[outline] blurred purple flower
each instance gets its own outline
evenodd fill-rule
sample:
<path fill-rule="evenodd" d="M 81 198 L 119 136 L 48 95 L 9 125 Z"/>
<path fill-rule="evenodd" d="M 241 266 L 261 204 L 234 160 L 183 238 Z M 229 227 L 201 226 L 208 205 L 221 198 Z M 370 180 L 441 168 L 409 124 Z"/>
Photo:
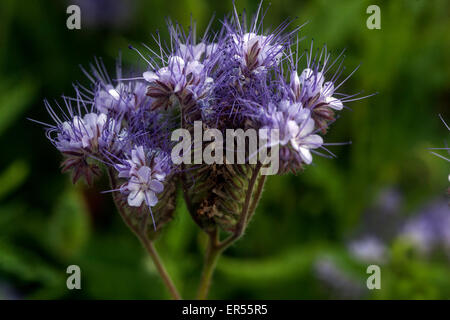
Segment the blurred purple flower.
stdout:
<path fill-rule="evenodd" d="M 314 272 L 317 278 L 327 289 L 331 296 L 343 299 L 360 299 L 364 297 L 366 293 L 365 289 L 358 280 L 353 278 L 338 267 L 333 260 L 326 258 L 319 258 L 314 265 Z"/>
<path fill-rule="evenodd" d="M 406 221 L 400 233 L 400 236 L 405 238 L 412 242 L 421 253 L 428 254 L 438 248 L 443 248 L 450 258 L 450 207 L 447 199 L 439 199 L 428 204 L 422 209 Z"/>
<path fill-rule="evenodd" d="M 359 239 L 353 241 L 347 246 L 352 256 L 359 260 L 363 262 L 372 263 L 382 263 L 386 261 L 387 257 L 387 249 L 383 242 L 381 242 L 378 238 L 374 236 L 367 235 Z"/>

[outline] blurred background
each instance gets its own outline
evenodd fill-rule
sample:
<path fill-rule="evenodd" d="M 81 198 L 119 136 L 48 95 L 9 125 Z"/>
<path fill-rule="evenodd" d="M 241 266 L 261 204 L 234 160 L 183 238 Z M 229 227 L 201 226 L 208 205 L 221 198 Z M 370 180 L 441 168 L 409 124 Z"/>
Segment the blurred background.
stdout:
<path fill-rule="evenodd" d="M 344 92 L 380 93 L 371 98 L 348 104 L 353 109 L 343 111 L 325 139 L 329 142 L 353 141 L 351 145 L 331 147 L 338 159 L 315 158 L 315 164 L 298 176 L 269 177 L 261 202 L 244 238 L 228 250 L 219 262 L 210 297 L 218 299 L 354 299 L 450 299 L 450 221 L 448 187 L 449 163 L 431 154 L 427 148 L 444 146 L 450 135 L 438 115 L 450 122 L 450 4 L 447 0 L 347 1 L 315 1 L 283 0 L 271 3 L 264 25 L 275 27 L 286 19 L 297 17 L 294 25 L 309 23 L 299 32 L 305 39 L 302 43 L 306 49 L 313 37 L 317 47 L 326 44 L 335 54 L 346 48 L 346 74 L 362 63 L 361 67 L 344 86 Z M 105 179 L 99 180 L 91 190 L 82 181 L 73 187 L 69 175 L 59 173 L 61 156 L 45 137 L 43 128 L 26 118 L 50 121 L 43 104 L 43 98 L 55 99 L 72 93 L 72 82 L 88 83 L 78 65 L 88 66 L 95 57 L 102 57 L 109 70 L 114 71 L 116 56 L 121 50 L 125 67 L 132 68 L 142 63 L 137 54 L 127 49 L 128 45 L 152 44 L 151 35 L 158 29 L 166 38 L 165 21 L 167 15 L 187 27 L 191 13 L 202 33 L 214 12 L 219 19 L 232 9 L 232 1 L 185 0 L 174 3 L 166 1 L 115 1 L 97 0 L 21 2 L 3 0 L 0 6 L 0 192 L 0 299 L 155 299 L 168 297 L 152 263 L 115 211 L 109 194 L 100 194 L 109 188 Z M 193 298 L 201 270 L 205 238 L 190 219 L 184 206 L 179 205 L 176 217 L 157 244 L 170 273 L 186 298 Z M 79 265 L 82 273 L 82 291 L 66 289 L 66 267 L 73 264 Z M 381 290 L 368 290 L 366 268 L 373 263 L 381 267 Z M 81 7 L 81 30 L 68 30 L 66 9 L 72 3 Z M 376 3 L 381 9 L 381 30 L 368 30 L 366 7 Z M 259 1 L 237 0 L 238 11 L 255 12 Z"/>

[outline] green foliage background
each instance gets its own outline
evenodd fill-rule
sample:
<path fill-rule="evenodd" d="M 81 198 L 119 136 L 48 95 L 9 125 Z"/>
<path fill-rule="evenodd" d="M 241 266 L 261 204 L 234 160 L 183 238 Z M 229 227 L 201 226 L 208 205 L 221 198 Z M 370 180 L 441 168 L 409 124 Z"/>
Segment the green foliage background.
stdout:
<path fill-rule="evenodd" d="M 316 157 L 315 164 L 298 176 L 270 177 L 261 202 L 244 238 L 227 251 L 219 262 L 210 298 L 322 299 L 343 297 L 344 290 L 333 291 L 317 278 L 314 265 L 321 259 L 332 261 L 349 279 L 365 288 L 367 263 L 359 262 L 347 251 L 347 244 L 364 221 L 365 212 L 372 207 L 380 191 L 390 188 L 398 189 L 405 198 L 395 217 L 404 217 L 436 197 L 445 197 L 449 163 L 431 155 L 426 148 L 443 146 L 449 134 L 438 118 L 440 112 L 446 120 L 450 120 L 450 4 L 447 0 L 337 1 L 315 1 L 283 0 L 273 1 L 266 17 L 265 25 L 274 27 L 289 17 L 297 17 L 296 24 L 308 23 L 299 33 L 306 38 L 302 43 L 306 49 L 312 37 L 318 47 L 325 43 L 335 53 L 347 48 L 347 74 L 361 62 L 361 68 L 344 86 L 347 92 L 362 90 L 366 93 L 379 92 L 377 96 L 350 104 L 352 111 L 346 109 L 327 135 L 327 141 L 352 141 L 352 145 L 332 147 L 338 158 L 333 160 Z M 58 98 L 62 93 L 71 94 L 73 81 L 87 82 L 78 65 L 88 66 L 95 56 L 102 57 L 110 70 L 114 70 L 115 59 L 121 49 L 125 67 L 135 67 L 141 59 L 127 48 L 128 44 L 152 43 L 151 34 L 159 29 L 164 38 L 166 15 L 188 26 L 191 12 L 198 25 L 198 31 L 204 30 L 214 11 L 219 18 L 232 9 L 231 1 L 186 0 L 175 3 L 166 1 L 133 1 L 125 7 L 128 18 L 120 25 L 112 13 L 109 21 L 101 25 L 88 24 L 82 8 L 82 30 L 69 31 L 66 27 L 66 1 L 23 2 L 4 0 L 0 5 L 0 239 L 0 298 L 61 299 L 145 299 L 169 298 L 152 264 L 137 241 L 126 228 L 115 211 L 109 195 L 99 193 L 109 188 L 104 178 L 89 190 L 83 183 L 73 186 L 68 175 L 61 175 L 58 168 L 61 156 L 45 138 L 43 129 L 25 118 L 49 121 L 42 102 L 44 98 Z M 423 257 L 402 241 L 395 239 L 389 242 L 389 258 L 382 266 L 382 290 L 362 290 L 361 298 L 406 299 L 450 298 L 450 261 L 442 255 Z M 192 299 L 200 273 L 205 237 L 193 224 L 180 200 L 176 217 L 157 244 L 171 274 L 185 296 Z M 72 264 L 80 265 L 82 272 L 82 290 L 67 291 L 65 269 Z M 366 29 L 366 7 L 375 3 L 381 7 L 381 30 Z M 241 1 L 236 2 L 239 10 L 256 11 L 257 1 Z M 115 1 L 102 1 L 105 15 Z M 382 223 L 387 229 L 394 219 L 385 218 Z"/>

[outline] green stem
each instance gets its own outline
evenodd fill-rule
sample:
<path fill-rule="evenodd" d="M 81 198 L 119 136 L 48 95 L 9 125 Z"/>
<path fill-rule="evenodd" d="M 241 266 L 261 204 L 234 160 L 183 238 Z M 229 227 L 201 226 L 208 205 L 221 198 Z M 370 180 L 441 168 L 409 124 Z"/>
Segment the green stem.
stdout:
<path fill-rule="evenodd" d="M 228 238 L 221 242 L 219 238 L 218 230 L 216 229 L 207 235 L 209 235 L 208 245 L 205 256 L 205 261 L 198 291 L 197 299 L 203 300 L 207 298 L 213 275 L 218 260 L 222 252 L 241 237 L 248 221 L 256 207 L 261 195 L 265 180 L 265 176 L 262 176 L 257 183 L 255 194 L 253 194 L 254 190 L 261 168 L 261 164 L 258 164 L 254 169 L 249 184 L 246 195 L 246 197 L 238 224 L 235 231 Z M 253 196 L 253 202 L 252 199 L 252 194 Z"/>
<path fill-rule="evenodd" d="M 182 299 L 175 286 L 167 271 L 166 270 L 158 253 L 152 242 L 148 238 L 146 234 L 147 229 L 146 225 L 144 228 L 140 228 L 134 225 L 130 219 L 130 218 L 124 211 L 117 198 L 113 194 L 113 199 L 115 203 L 117 209 L 124 222 L 127 226 L 136 236 L 140 241 L 143 246 L 151 258 L 159 274 L 173 299 L 178 300 Z M 108 170 L 108 174 L 112 188 L 116 190 L 117 186 L 113 170 Z"/>
<path fill-rule="evenodd" d="M 169 275 L 166 270 L 159 255 L 156 250 L 156 249 L 151 241 L 149 241 L 147 237 L 139 237 L 142 244 L 152 259 L 159 274 L 170 293 L 173 299 L 178 300 L 182 299 L 175 286 Z"/>
<path fill-rule="evenodd" d="M 256 210 L 256 208 L 261 198 L 262 193 L 265 183 L 266 179 L 266 175 L 261 175 L 258 182 L 252 202 L 252 203 L 249 210 L 249 219 L 251 219 Z"/>
<path fill-rule="evenodd" d="M 211 284 L 212 278 L 218 259 L 220 255 L 223 250 L 217 246 L 218 234 L 216 229 L 214 232 L 209 235 L 208 247 L 206 251 L 205 258 L 204 266 L 199 286 L 198 290 L 197 299 L 202 300 L 207 299 L 208 294 Z"/>

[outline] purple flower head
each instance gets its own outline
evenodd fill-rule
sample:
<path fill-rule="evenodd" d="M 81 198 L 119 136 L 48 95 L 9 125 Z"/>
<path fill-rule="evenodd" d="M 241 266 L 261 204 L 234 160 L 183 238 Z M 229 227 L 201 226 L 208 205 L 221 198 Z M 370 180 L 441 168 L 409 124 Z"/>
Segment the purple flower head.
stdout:
<path fill-rule="evenodd" d="M 256 34 L 251 32 L 240 35 L 241 34 L 232 34 L 232 37 L 234 49 L 234 58 L 239 62 L 242 69 L 251 72 L 263 72 L 273 66 L 278 65 L 283 53 L 283 46 L 279 44 L 274 43 L 274 35 L 265 36 Z"/>
<path fill-rule="evenodd" d="M 341 63 L 333 75 L 327 80 L 328 72 L 340 58 L 329 64 L 330 56 L 324 47 L 313 59 L 311 53 L 307 54 L 307 64 L 300 74 L 298 73 L 299 59 L 291 51 L 287 56 L 288 66 L 287 64 L 288 76 L 285 77 L 283 68 L 275 69 L 273 73 L 258 81 L 253 77 L 253 84 L 245 87 L 245 94 L 238 98 L 241 103 L 240 111 L 245 115 L 248 124 L 248 119 L 252 119 L 252 126 L 270 130 L 275 129 L 279 130 L 279 141 L 271 141 L 269 146 L 279 145 L 281 174 L 287 171 L 298 171 L 303 165 L 312 163 L 312 153 L 315 149 L 322 148 L 332 155 L 324 146 L 323 138 L 317 132 L 325 133 L 328 126 L 334 120 L 334 112 L 342 109 L 344 101 L 350 101 L 349 96 L 336 93 L 342 82 L 335 86 L 336 80 L 342 71 Z M 337 99 L 336 95 L 343 98 Z"/>
<path fill-rule="evenodd" d="M 193 105 L 204 98 L 210 90 L 213 80 L 209 74 L 215 60 L 214 57 L 218 47 L 216 43 L 210 42 L 207 30 L 200 42 L 196 43 L 194 23 L 187 35 L 179 26 L 174 26 L 169 20 L 168 25 L 171 41 L 171 46 L 168 48 L 162 44 L 158 36 L 156 43 L 158 47 L 159 54 L 157 54 L 151 49 L 147 47 L 152 55 L 148 57 L 144 57 L 140 52 L 138 52 L 145 60 L 148 64 L 150 70 L 143 73 L 143 77 L 147 84 L 147 95 L 152 98 L 152 109 L 157 109 L 162 108 L 166 109 L 173 105 L 180 103 L 184 106 L 189 105 Z"/>
<path fill-rule="evenodd" d="M 290 63 L 288 67 L 290 73 L 289 80 L 289 84 L 285 85 L 286 94 L 292 101 L 299 102 L 306 108 L 311 110 L 311 116 L 317 124 L 315 125 L 325 133 L 329 124 L 335 120 L 335 112 L 344 109 L 344 103 L 365 98 L 356 96 L 359 94 L 350 95 L 344 94 L 337 91 L 342 85 L 357 69 L 357 68 L 345 79 L 339 83 L 338 80 L 344 69 L 342 65 L 344 57 L 342 52 L 335 60 L 331 60 L 331 54 L 327 52 L 326 45 L 320 51 L 313 55 L 313 42 L 311 46 L 309 53 L 306 53 L 306 65 L 304 69 L 299 68 L 299 61 L 302 57 L 297 57 L 293 54 L 288 55 Z"/>
<path fill-rule="evenodd" d="M 252 74 L 264 73 L 279 65 L 284 53 L 284 49 L 288 46 L 290 36 L 295 32 L 282 34 L 290 22 L 284 23 L 271 33 L 264 34 L 262 22 L 265 14 L 262 10 L 262 0 L 258 9 L 251 22 L 250 26 L 247 28 L 246 18 L 244 14 L 241 20 L 235 6 L 233 16 L 229 21 L 225 19 L 224 26 L 228 34 L 228 48 L 227 53 L 230 59 L 237 62 L 241 72 L 245 76 L 249 76 Z"/>
<path fill-rule="evenodd" d="M 146 95 L 146 91 L 147 87 L 145 81 L 138 81 L 133 78 L 131 80 L 123 78 L 120 56 L 116 64 L 116 79 L 111 79 L 101 59 L 95 59 L 95 64 L 90 64 L 90 72 L 83 69 L 83 71 L 93 85 L 93 89 L 87 89 L 83 87 L 84 93 L 88 100 L 91 100 L 96 110 L 102 113 L 109 114 L 113 116 L 124 116 L 134 112 L 140 108 L 146 108 L 149 103 L 149 99 Z"/>
<path fill-rule="evenodd" d="M 298 70 L 298 61 L 293 62 L 295 58 L 294 55 L 290 55 L 291 65 L 289 66 L 290 72 L 290 82 L 289 84 L 290 90 L 289 94 L 294 101 L 302 102 L 304 106 L 310 109 L 314 109 L 319 104 L 327 104 L 331 108 L 335 110 L 342 110 L 343 106 L 342 102 L 338 99 L 333 97 L 335 90 L 334 84 L 340 70 L 340 66 L 331 79 L 326 81 L 325 77 L 334 64 L 340 60 L 340 55 L 334 62 L 329 63 L 331 54 L 327 53 L 326 47 L 322 48 L 319 56 L 317 53 L 313 59 L 312 54 L 313 45 L 311 42 L 311 47 L 310 51 L 307 55 L 307 63 L 305 68 L 299 74 Z"/>
<path fill-rule="evenodd" d="M 270 102 L 264 117 L 266 124 L 262 129 L 268 129 L 269 132 L 274 129 L 278 130 L 279 137 L 278 141 L 270 141 L 268 145 L 273 146 L 278 143 L 280 155 L 281 174 L 289 170 L 295 171 L 302 168 L 302 164 L 312 164 L 312 158 L 311 150 L 319 148 L 323 145 L 323 138 L 315 133 L 315 128 L 314 121 L 311 117 L 311 113 L 309 109 L 304 108 L 300 103 L 293 103 L 287 100 L 282 100 L 277 103 Z"/>
<path fill-rule="evenodd" d="M 116 154 L 120 151 L 121 143 L 126 137 L 126 131 L 121 128 L 120 122 L 104 113 L 95 113 L 89 101 L 84 101 L 76 87 L 77 98 L 62 97 L 67 110 L 61 117 L 55 112 L 47 101 L 45 103 L 47 110 L 55 121 L 55 125 L 47 125 L 47 137 L 66 158 L 62 165 L 63 172 L 73 170 L 73 182 L 75 183 L 80 177 L 84 176 L 89 184 L 91 184 L 95 175 L 98 175 L 99 171 L 96 165 L 88 161 L 88 159 L 95 159 L 102 160 L 107 154 Z M 78 104 L 75 112 L 72 104 Z M 58 108 L 62 111 L 62 109 L 58 104 Z"/>
<path fill-rule="evenodd" d="M 170 56 L 168 60 L 167 66 L 161 68 L 155 72 L 151 71 L 144 72 L 143 77 L 149 84 L 147 90 L 147 95 L 155 99 L 151 107 L 154 109 L 161 107 L 167 108 L 177 103 L 178 99 L 189 100 L 191 99 L 196 100 L 201 99 L 207 92 L 208 89 L 213 79 L 207 76 L 205 66 L 197 60 L 186 60 L 179 56 Z"/>
<path fill-rule="evenodd" d="M 295 70 L 291 74 L 291 78 L 290 85 L 293 97 L 297 101 L 303 101 L 311 110 L 319 104 L 325 104 L 335 110 L 342 110 L 343 106 L 342 102 L 333 96 L 334 92 L 334 85 L 332 81 L 324 82 L 324 74 L 320 71 L 315 71 L 309 68 L 305 68 L 301 73 L 300 78 Z"/>
<path fill-rule="evenodd" d="M 123 178 L 127 180 L 120 189 L 122 193 L 128 195 L 127 204 L 134 207 L 140 207 L 144 200 L 148 207 L 152 207 L 156 205 L 157 201 L 157 195 L 164 190 L 163 184 L 170 175 L 175 172 L 175 168 L 173 168 L 170 156 L 171 145 L 170 136 L 170 132 L 175 126 L 161 110 L 157 111 L 153 111 L 148 109 L 141 109 L 128 118 L 128 131 L 127 144 L 122 149 L 122 153 L 117 157 L 112 157 L 110 161 L 118 172 L 118 178 Z"/>
<path fill-rule="evenodd" d="M 89 113 L 82 116 L 75 116 L 72 120 L 61 123 L 55 141 L 56 146 L 62 153 L 79 153 L 96 154 L 103 149 L 111 147 L 114 142 L 114 138 L 118 133 L 119 126 L 116 125 L 114 119 L 108 120 L 108 116 L 103 113 Z"/>

